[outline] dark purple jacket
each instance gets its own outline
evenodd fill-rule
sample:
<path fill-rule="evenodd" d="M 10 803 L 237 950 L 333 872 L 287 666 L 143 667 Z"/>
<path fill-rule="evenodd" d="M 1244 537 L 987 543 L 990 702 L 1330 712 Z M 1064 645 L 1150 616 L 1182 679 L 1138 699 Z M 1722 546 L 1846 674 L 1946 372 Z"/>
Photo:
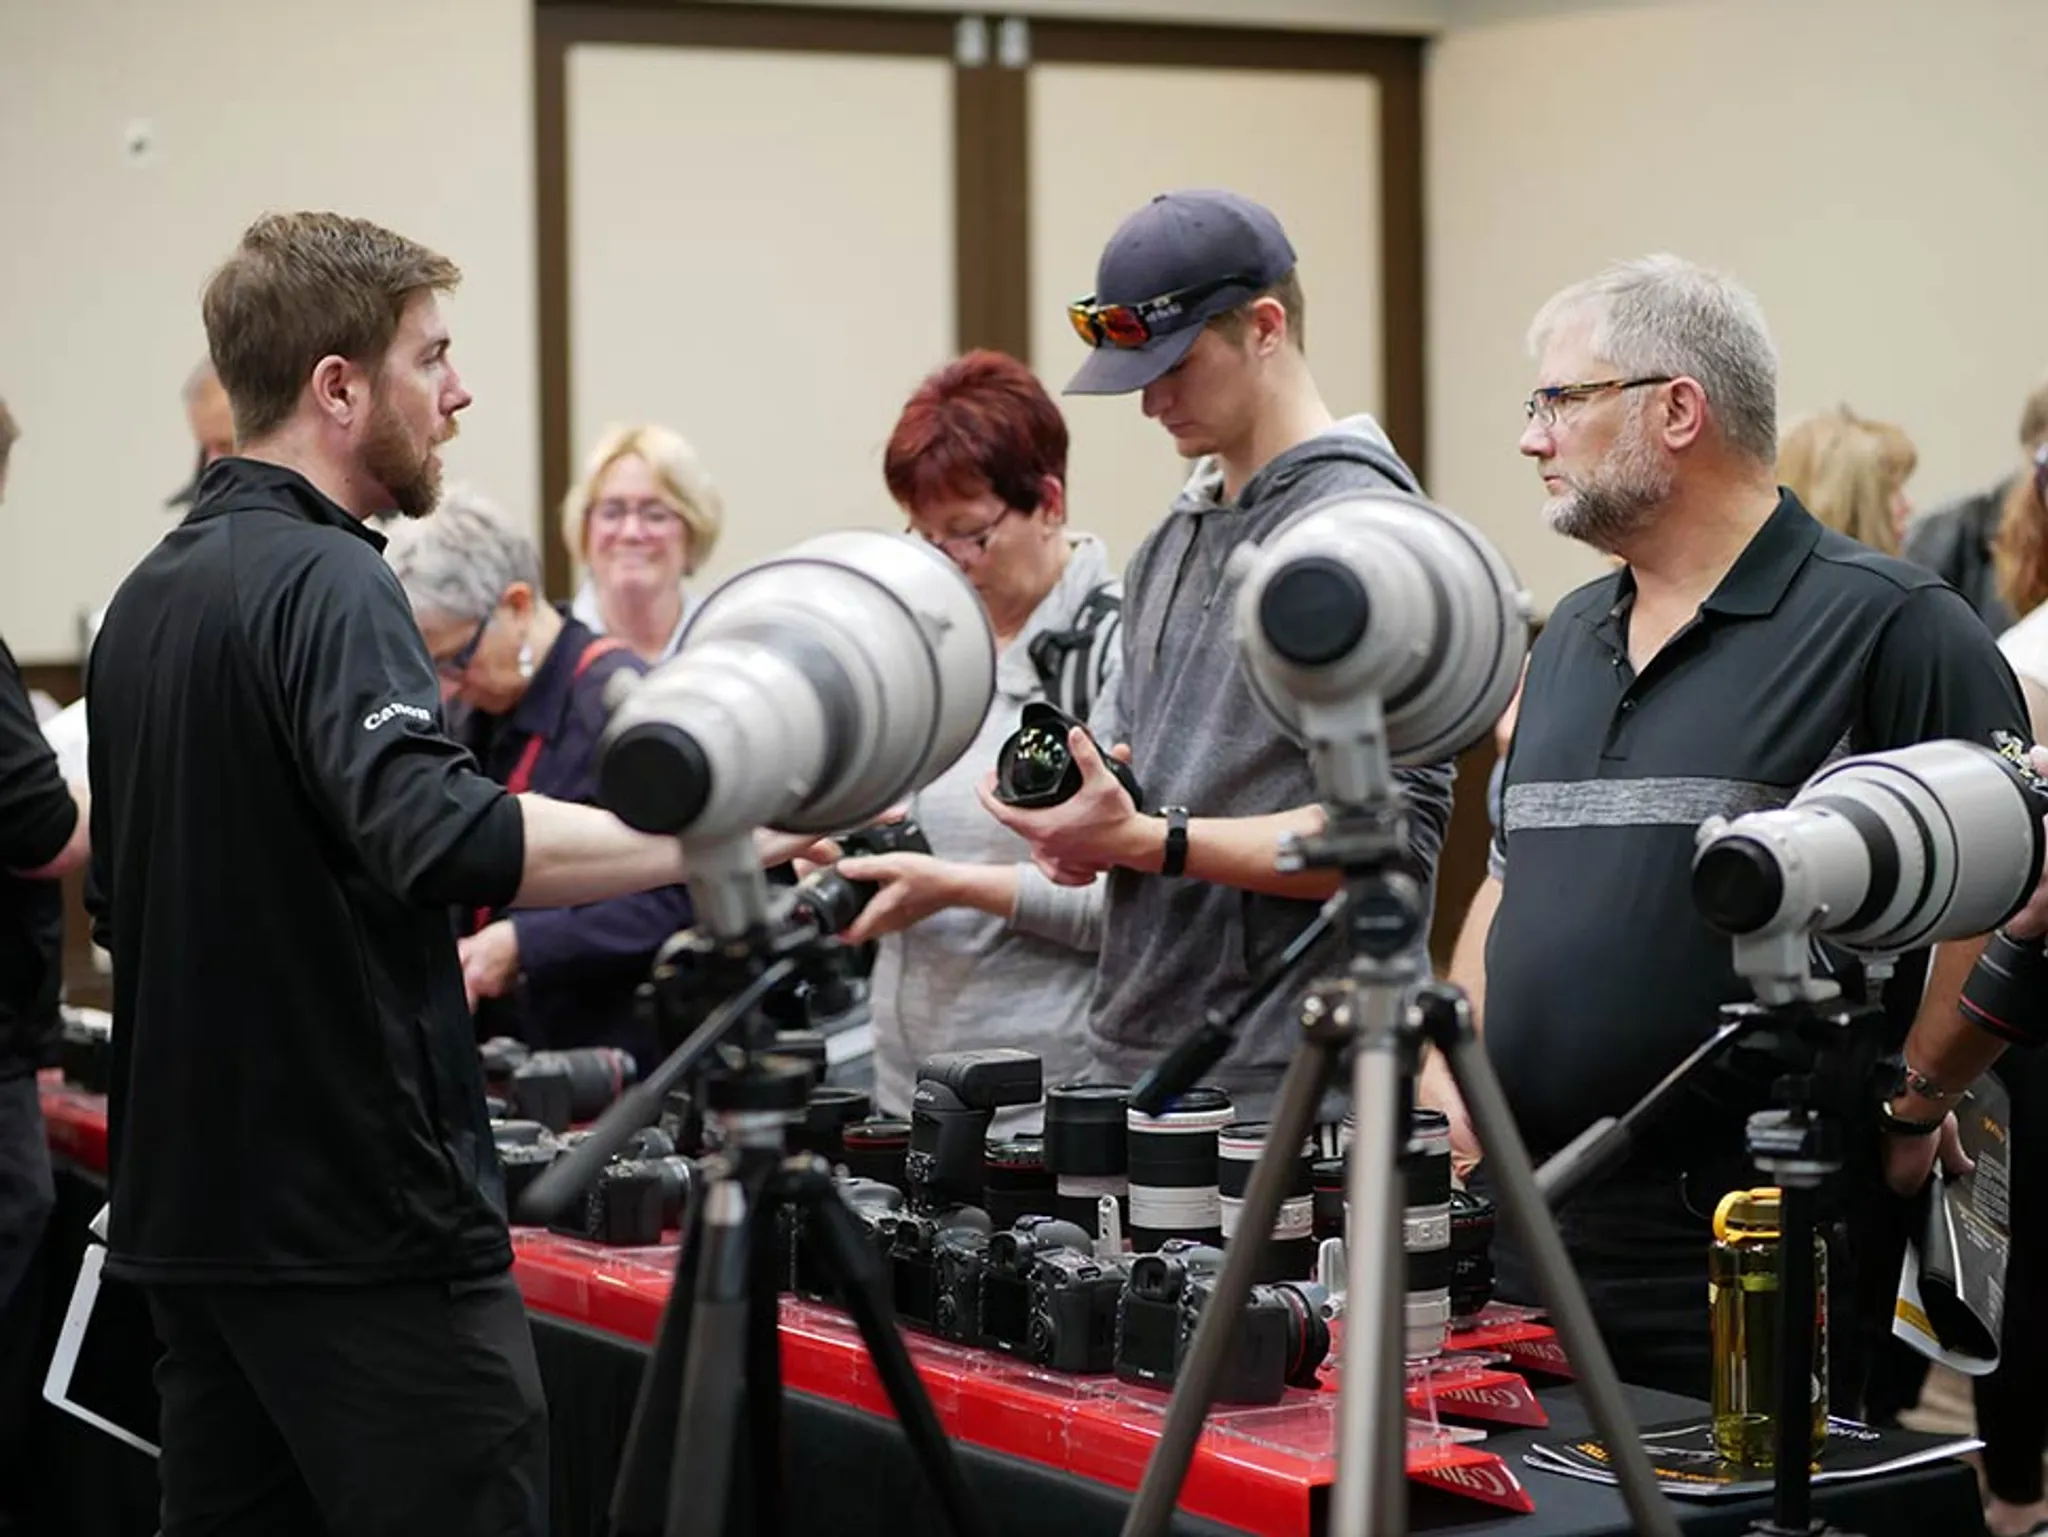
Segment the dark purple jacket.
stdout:
<path fill-rule="evenodd" d="M 512 911 L 510 915 L 519 939 L 521 982 L 512 995 L 481 1004 L 477 1019 L 481 1034 L 514 1034 L 539 1049 L 614 1044 L 633 1053 L 643 1073 L 660 1058 L 654 1030 L 635 1019 L 634 990 L 646 978 L 655 951 L 671 934 L 693 923 L 686 887 L 676 886 L 577 907 Z M 645 672 L 647 665 L 623 645 L 604 649 L 577 675 L 578 664 L 598 637 L 566 613 L 564 627 L 518 704 L 504 717 L 472 712 L 460 732 L 489 777 L 508 784 L 529 742 L 537 736 L 542 744 L 526 789 L 555 799 L 595 804 L 598 742 L 608 716 L 603 697 L 607 681 L 619 671 Z M 463 931 L 476 927 L 476 914 L 464 914 Z"/>

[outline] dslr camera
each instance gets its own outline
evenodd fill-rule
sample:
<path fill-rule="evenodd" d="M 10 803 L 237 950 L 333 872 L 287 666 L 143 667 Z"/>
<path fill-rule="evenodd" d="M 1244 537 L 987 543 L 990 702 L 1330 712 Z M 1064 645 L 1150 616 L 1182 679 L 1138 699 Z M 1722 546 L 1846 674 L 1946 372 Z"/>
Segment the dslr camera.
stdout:
<path fill-rule="evenodd" d="M 838 934 L 856 920 L 880 888 L 876 882 L 855 880 L 840 873 L 835 865 L 814 872 L 798 883 L 792 897 L 798 917 L 812 924 L 821 935 Z M 874 823 L 842 836 L 839 840 L 844 857 L 885 855 L 892 853 L 931 854 L 930 844 L 915 819 L 907 816 L 900 820 Z"/>
<path fill-rule="evenodd" d="M 938 1211 L 950 1204 L 981 1204 L 985 1196 L 985 1146 L 994 1111 L 1000 1107 L 1035 1104 L 1043 1095 L 1043 1071 L 1039 1057 L 1010 1047 L 935 1054 L 918 1063 L 905 1170 L 913 1209 Z"/>
<path fill-rule="evenodd" d="M 477 1047 L 487 1094 L 507 1101 L 514 1117 L 538 1122 L 557 1134 L 576 1124 L 596 1119 L 639 1075 L 633 1055 L 613 1047 L 585 1047 L 554 1051 L 531 1051 L 524 1042 L 508 1037 L 494 1037 Z"/>
<path fill-rule="evenodd" d="M 1095 1258 L 1088 1235 L 1075 1224 L 1044 1216 L 1024 1216 L 1013 1227 L 990 1235 L 980 1276 L 980 1343 L 1041 1366 L 1072 1373 L 1106 1373 L 1114 1367 L 1117 1311 L 1127 1274 L 1124 1261 Z"/>
<path fill-rule="evenodd" d="M 1121 1380 L 1170 1389 L 1192 1342 L 1194 1331 L 1223 1265 L 1222 1250 L 1183 1239 L 1171 1239 L 1155 1253 L 1134 1258 L 1118 1312 L 1114 1369 Z M 1323 1287 L 1309 1283 L 1282 1282 L 1253 1287 L 1230 1357 L 1219 1379 L 1216 1402 L 1267 1406 L 1280 1402 L 1288 1386 L 1313 1388 L 1330 1345 Z"/>
<path fill-rule="evenodd" d="M 886 1231 L 893 1300 L 899 1317 L 908 1325 L 962 1344 L 980 1344 L 980 1284 L 990 1230 L 989 1218 L 981 1208 L 962 1205 L 937 1214 L 910 1210 L 894 1213 L 877 1224 Z"/>
<path fill-rule="evenodd" d="M 111 1077 L 111 1019 L 105 1016 L 85 1014 L 69 1008 L 62 1010 L 59 1062 L 63 1083 L 86 1093 L 106 1094 L 109 1090 Z"/>
<path fill-rule="evenodd" d="M 677 1225 L 698 1173 L 689 1159 L 676 1155 L 671 1140 L 658 1128 L 641 1129 L 551 1224 L 551 1231 L 607 1246 L 640 1247 L 659 1245 L 666 1228 Z M 579 1133 L 558 1140 L 558 1150 L 572 1146 L 585 1134 Z"/>
<path fill-rule="evenodd" d="M 795 1205 L 782 1205 L 777 1216 L 790 1262 L 788 1289 L 801 1298 L 841 1306 L 844 1301 L 824 1264 L 804 1209 Z M 870 1179 L 840 1178 L 834 1181 L 839 1197 L 847 1204 L 873 1251 L 886 1260 L 890 1251 L 893 1217 L 901 1210 L 904 1197 L 899 1189 Z"/>

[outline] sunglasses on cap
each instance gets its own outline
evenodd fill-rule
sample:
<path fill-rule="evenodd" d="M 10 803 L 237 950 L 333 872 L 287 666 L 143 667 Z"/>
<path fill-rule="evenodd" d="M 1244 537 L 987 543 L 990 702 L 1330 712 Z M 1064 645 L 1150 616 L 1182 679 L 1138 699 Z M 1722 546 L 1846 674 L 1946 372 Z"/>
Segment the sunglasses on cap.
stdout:
<path fill-rule="evenodd" d="M 1188 308 L 1226 288 L 1235 287 L 1257 290 L 1265 286 L 1251 275 L 1238 273 L 1129 304 L 1098 304 L 1093 295 L 1074 301 L 1068 307 L 1069 321 L 1082 341 L 1092 347 L 1141 348 L 1156 336 L 1185 328 Z"/>

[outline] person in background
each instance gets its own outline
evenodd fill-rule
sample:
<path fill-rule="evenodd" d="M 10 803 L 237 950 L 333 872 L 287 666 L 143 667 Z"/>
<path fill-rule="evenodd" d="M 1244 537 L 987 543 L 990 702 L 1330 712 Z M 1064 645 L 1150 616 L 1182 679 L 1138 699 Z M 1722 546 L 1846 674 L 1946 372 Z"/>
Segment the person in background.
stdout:
<path fill-rule="evenodd" d="M 58 880 L 83 864 L 88 854 L 85 791 L 67 785 L 38 727 L 19 668 L 4 641 L 0 641 L 0 1447 L 26 1446 L 28 1417 L 35 1402 L 36 1288 L 29 1284 L 56 1196 L 35 1076 L 58 1040 L 64 906 Z M 8 461 L 20 433 L 4 402 L 0 402 L 0 498 L 4 498 Z M 0 1479 L 0 1530 L 10 1530 L 17 1513 L 10 1503 L 28 1493 L 19 1477 Z"/>
<path fill-rule="evenodd" d="M 1908 435 L 1894 424 L 1863 419 L 1844 406 L 1800 420 L 1785 432 L 1778 451 L 1777 478 L 1820 523 L 1887 555 L 1897 555 L 1912 510 L 1904 488 L 1917 464 L 1917 453 Z"/>
<path fill-rule="evenodd" d="M 192 505 L 200 479 L 208 465 L 234 451 L 234 426 L 228 400 L 210 359 L 202 359 L 186 378 L 181 394 L 197 460 L 190 480 L 166 501 L 166 508 L 180 512 Z M 87 775 L 88 740 L 86 706 L 82 697 L 59 709 L 53 708 L 41 726 L 67 780 L 83 784 Z M 82 623 L 81 654 L 88 653 L 106 612 L 103 606 L 94 608 Z"/>
<path fill-rule="evenodd" d="M 604 689 L 619 672 L 644 673 L 647 664 L 619 639 L 600 637 L 541 598 L 537 543 L 471 489 L 454 488 L 431 518 L 397 525 L 385 553 L 406 594 L 438 673 L 443 696 L 468 706 L 458 735 L 488 775 L 516 795 L 532 791 L 560 800 L 595 804 L 598 741 L 608 718 Z M 678 885 L 576 907 L 462 911 L 459 946 L 465 986 L 478 1018 L 480 1035 L 513 1035 L 540 1050 L 610 1044 L 630 1051 L 644 1070 L 660 1056 L 652 1025 L 637 1018 L 633 997 L 661 943 L 692 921 L 687 891 Z"/>
<path fill-rule="evenodd" d="M 235 452 L 235 434 L 231 405 L 210 358 L 205 358 L 188 374 L 181 393 L 197 458 L 190 481 L 166 502 L 172 508 L 186 508 L 194 501 L 201 476 L 212 462 Z"/>
<path fill-rule="evenodd" d="M 710 558 L 723 526 L 723 500 L 689 443 L 667 427 L 643 424 L 610 428 L 592 452 L 582 477 L 564 499 L 561 512 L 562 535 L 573 562 L 585 573 L 569 613 L 592 633 L 619 637 L 651 666 L 675 654 L 690 604 L 684 581 Z"/>
<path fill-rule="evenodd" d="M 2039 480 L 2048 461 L 2048 380 L 2041 382 L 2025 400 L 2017 430 L 2024 466 L 1992 486 L 1919 516 L 1908 526 L 1901 551 L 1906 558 L 1936 573 L 1965 596 L 1994 634 L 2004 632 L 2039 602 L 2016 602 L 2003 590 L 2013 575 L 2022 575 L 2043 538 L 2044 506 Z"/>
<path fill-rule="evenodd" d="M 1103 883 L 1056 885 L 1032 864 L 1028 844 L 985 812 L 974 789 L 1030 702 L 1051 699 L 1105 726 L 1114 710 L 1122 656 L 1115 632 L 1121 592 L 1100 539 L 1069 530 L 1065 477 L 1069 433 L 1057 407 L 1025 364 L 1001 353 L 977 350 L 933 373 L 910 396 L 884 452 L 884 478 L 915 533 L 960 567 L 986 606 L 998 653 L 995 693 L 978 736 L 953 767 L 913 797 L 909 809 L 932 846 L 933 854 L 897 853 L 841 861 L 842 873 L 881 887 L 846 937 L 854 943 L 881 936 L 871 981 L 877 1105 L 890 1114 L 908 1114 L 916 1063 L 934 1052 L 986 1046 L 1016 1047 L 1039 1054 L 1047 1086 L 1084 1080 L 1089 1070 L 1086 1017 L 1101 930 Z M 1071 640 L 1081 648 L 1086 699 L 1060 698 L 1061 675 L 1037 660 L 1047 641 Z M 1038 1124 L 1037 1106 L 1001 1111 L 995 1129 L 1006 1136 Z"/>

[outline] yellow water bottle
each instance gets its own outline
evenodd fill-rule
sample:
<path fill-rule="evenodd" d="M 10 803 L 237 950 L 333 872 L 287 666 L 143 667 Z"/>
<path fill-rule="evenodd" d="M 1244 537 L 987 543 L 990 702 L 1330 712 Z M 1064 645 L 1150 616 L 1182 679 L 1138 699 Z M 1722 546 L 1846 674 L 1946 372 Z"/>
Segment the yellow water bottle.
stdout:
<path fill-rule="evenodd" d="M 1773 1466 L 1778 1340 L 1782 1317 L 1778 1272 L 1780 1241 L 1780 1189 L 1771 1187 L 1729 1193 L 1717 1206 L 1709 1264 L 1712 1347 L 1712 1423 L 1716 1451 L 1724 1458 L 1759 1469 Z M 1828 1413 L 1827 1278 L 1825 1244 L 1814 1235 L 1815 1332 L 1810 1393 L 1813 1455 L 1818 1457 L 1825 1444 Z"/>

